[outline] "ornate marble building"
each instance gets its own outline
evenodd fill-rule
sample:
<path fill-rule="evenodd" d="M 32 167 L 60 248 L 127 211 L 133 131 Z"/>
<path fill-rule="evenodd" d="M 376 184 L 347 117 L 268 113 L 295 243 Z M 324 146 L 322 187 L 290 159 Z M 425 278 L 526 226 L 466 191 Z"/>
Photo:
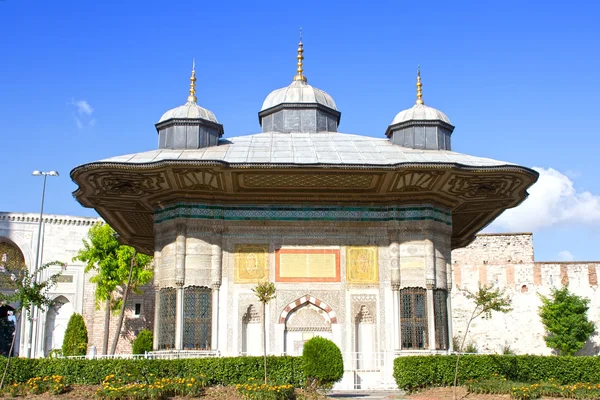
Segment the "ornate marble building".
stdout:
<path fill-rule="evenodd" d="M 291 84 L 268 94 L 258 114 L 262 133 L 228 138 L 214 113 L 197 104 L 195 71 L 192 71 L 190 93 L 186 104 L 166 112 L 157 123 L 158 146 L 156 150 L 120 156 L 78 166 L 70 174 L 79 187 L 74 195 L 83 206 L 93 208 L 120 233 L 122 241 L 155 258 L 155 351 L 216 351 L 225 355 L 260 353 L 260 307 L 250 289 L 263 279 L 276 283 L 277 297 L 268 306 L 266 314 L 268 353 L 300 353 L 304 342 L 316 334 L 330 338 L 346 353 L 371 354 L 387 351 L 447 352 L 451 347 L 451 250 L 468 245 L 479 231 L 503 211 L 523 202 L 538 173 L 514 164 L 457 153 L 450 149 L 454 127 L 445 113 L 428 106 L 423 102 L 420 72 L 417 78 L 417 101 L 411 108 L 399 112 L 379 138 L 339 133 L 341 113 L 331 95 L 308 84 L 303 68 L 303 43 L 298 44 L 298 68 Z"/>

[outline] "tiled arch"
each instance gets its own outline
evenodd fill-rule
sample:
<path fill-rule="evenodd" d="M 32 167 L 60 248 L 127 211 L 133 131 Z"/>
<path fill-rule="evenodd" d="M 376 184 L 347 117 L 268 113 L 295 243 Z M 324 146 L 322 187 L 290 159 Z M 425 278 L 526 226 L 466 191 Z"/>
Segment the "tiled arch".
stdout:
<path fill-rule="evenodd" d="M 325 311 L 328 315 L 332 324 L 337 322 L 337 318 L 335 312 L 331 306 L 320 300 L 312 296 L 306 295 L 288 304 L 283 310 L 280 316 L 279 323 L 284 324 L 289 313 L 295 309 L 305 304 L 310 303 L 320 308 Z"/>

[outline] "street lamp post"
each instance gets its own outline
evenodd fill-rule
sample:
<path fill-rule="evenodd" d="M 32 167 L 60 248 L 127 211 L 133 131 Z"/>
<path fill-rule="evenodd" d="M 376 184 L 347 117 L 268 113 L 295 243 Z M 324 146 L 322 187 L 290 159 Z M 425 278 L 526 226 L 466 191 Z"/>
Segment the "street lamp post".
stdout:
<path fill-rule="evenodd" d="M 43 186 L 41 202 L 41 208 L 38 229 L 37 247 L 36 251 L 35 264 L 34 268 L 35 274 L 32 280 L 37 281 L 37 270 L 39 269 L 40 257 L 41 239 L 43 219 L 44 203 L 45 198 L 46 180 L 47 176 L 59 176 L 59 172 L 52 170 L 53 171 L 44 172 L 37 170 L 32 172 L 32 176 L 43 176 Z M 33 336 L 33 318 L 30 318 L 26 353 L 26 357 L 29 358 L 31 357 L 32 344 Z M 33 314 L 37 311 L 34 307 L 31 312 Z"/>

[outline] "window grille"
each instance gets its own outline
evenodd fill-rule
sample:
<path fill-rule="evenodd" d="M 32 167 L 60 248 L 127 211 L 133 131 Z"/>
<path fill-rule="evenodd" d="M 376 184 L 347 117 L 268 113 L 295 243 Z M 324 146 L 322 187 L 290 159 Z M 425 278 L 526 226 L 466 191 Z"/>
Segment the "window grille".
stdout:
<path fill-rule="evenodd" d="M 204 287 L 191 286 L 184 289 L 184 324 L 183 339 L 184 349 L 203 350 L 209 350 L 211 347 L 211 329 L 212 321 L 211 304 L 212 302 L 211 289 Z"/>
<path fill-rule="evenodd" d="M 158 350 L 167 349 L 173 349 L 175 346 L 175 336 L 176 314 L 176 288 L 162 288 L 159 293 L 159 309 L 158 332 Z"/>
<path fill-rule="evenodd" d="M 427 322 L 426 290 L 421 288 L 408 288 L 400 290 L 400 307 L 401 333 L 402 349 L 426 349 L 428 341 Z"/>
<path fill-rule="evenodd" d="M 449 345 L 448 330 L 447 301 L 447 290 L 438 289 L 434 291 L 434 304 L 435 326 L 435 335 L 436 349 L 441 350 L 447 350 Z"/>

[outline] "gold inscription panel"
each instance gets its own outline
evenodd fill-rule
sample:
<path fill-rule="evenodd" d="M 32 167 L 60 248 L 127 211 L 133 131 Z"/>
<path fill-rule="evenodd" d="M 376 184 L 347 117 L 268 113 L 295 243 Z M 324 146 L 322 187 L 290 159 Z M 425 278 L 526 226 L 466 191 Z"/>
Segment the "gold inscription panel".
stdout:
<path fill-rule="evenodd" d="M 240 244 L 235 245 L 234 254 L 234 283 L 255 283 L 264 280 L 268 278 L 268 244 Z"/>
<path fill-rule="evenodd" d="M 281 249 L 276 251 L 276 281 L 283 282 L 340 282 L 340 257 L 339 250 L 321 249 Z"/>
<path fill-rule="evenodd" d="M 357 246 L 355 247 L 348 247 L 346 251 L 346 278 L 348 283 L 367 284 L 378 283 L 379 279 L 378 274 L 378 259 L 377 255 L 378 249 L 374 246 Z"/>

